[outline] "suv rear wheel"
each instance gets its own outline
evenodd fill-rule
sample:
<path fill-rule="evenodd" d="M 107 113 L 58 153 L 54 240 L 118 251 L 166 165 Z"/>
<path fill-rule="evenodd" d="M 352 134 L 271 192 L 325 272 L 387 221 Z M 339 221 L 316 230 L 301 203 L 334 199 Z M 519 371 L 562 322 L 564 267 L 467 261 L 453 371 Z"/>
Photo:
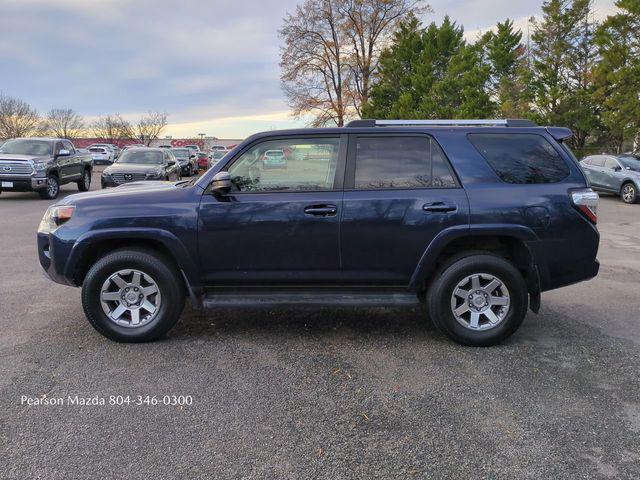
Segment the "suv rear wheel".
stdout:
<path fill-rule="evenodd" d="M 122 342 L 143 342 L 156 340 L 169 331 L 178 320 L 183 310 L 185 299 L 184 289 L 178 272 L 166 260 L 152 252 L 143 250 L 119 250 L 106 255 L 93 265 L 85 277 L 82 288 L 82 302 L 85 313 L 89 321 L 96 330 L 111 340 Z"/>
<path fill-rule="evenodd" d="M 490 346 L 501 342 L 513 334 L 523 322 L 527 311 L 528 295 L 526 284 L 520 272 L 507 260 L 491 254 L 474 254 L 451 261 L 442 268 L 434 279 L 427 295 L 427 304 L 430 317 L 438 328 L 451 339 L 461 344 L 471 346 Z"/>

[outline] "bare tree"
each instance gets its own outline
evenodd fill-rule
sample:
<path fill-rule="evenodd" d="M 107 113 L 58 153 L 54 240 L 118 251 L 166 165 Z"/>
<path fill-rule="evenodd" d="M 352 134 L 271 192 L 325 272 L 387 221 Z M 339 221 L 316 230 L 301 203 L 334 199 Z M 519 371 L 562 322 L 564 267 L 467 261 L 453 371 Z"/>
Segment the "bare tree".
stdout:
<path fill-rule="evenodd" d="M 316 116 L 312 124 L 318 126 L 333 123 L 341 127 L 347 115 L 347 104 L 345 97 L 347 91 L 344 81 L 348 71 L 344 63 L 345 55 L 342 50 L 345 41 L 340 32 L 340 19 L 334 0 L 306 0 L 302 5 L 298 5 L 294 14 L 287 14 L 284 20 L 284 27 L 279 31 L 284 43 L 281 49 L 281 77 L 283 88 L 295 116 L 299 117 L 310 113 Z"/>
<path fill-rule="evenodd" d="M 22 100 L 12 97 L 0 93 L 0 138 L 12 138 L 28 136 L 36 133 L 39 127 L 40 119 L 38 112 L 27 103 Z"/>
<path fill-rule="evenodd" d="M 293 13 L 285 16 L 280 34 L 282 41 L 280 62 L 282 87 L 287 97 L 294 116 L 314 115 L 313 126 L 332 124 L 342 126 L 346 119 L 360 115 L 361 106 L 368 101 L 372 77 L 378 66 L 379 54 L 398 23 L 411 13 L 420 14 L 430 10 L 424 0 L 305 0 Z"/>
<path fill-rule="evenodd" d="M 378 62 L 381 51 L 401 22 L 411 13 L 415 15 L 424 14 L 433 10 L 422 0 L 341 0 L 336 2 L 338 10 L 342 18 L 341 25 L 343 33 L 349 44 L 347 63 L 350 73 L 350 80 L 349 84 L 351 91 L 350 97 L 357 114 L 361 116 L 361 107 L 368 102 L 372 78 L 378 67 Z"/>
<path fill-rule="evenodd" d="M 136 132 L 139 139 L 144 142 L 145 145 L 149 146 L 151 142 L 159 137 L 167 125 L 167 113 L 155 112 L 149 111 L 147 115 L 143 115 L 136 125 Z"/>
<path fill-rule="evenodd" d="M 90 124 L 90 130 L 93 136 L 108 143 L 116 143 L 120 140 L 131 139 L 135 138 L 135 134 L 130 122 L 125 119 L 118 113 L 99 117 Z"/>
<path fill-rule="evenodd" d="M 73 139 L 83 135 L 85 130 L 85 123 L 83 117 L 72 109 L 53 108 L 48 112 L 42 126 L 43 133 L 61 138 Z"/>

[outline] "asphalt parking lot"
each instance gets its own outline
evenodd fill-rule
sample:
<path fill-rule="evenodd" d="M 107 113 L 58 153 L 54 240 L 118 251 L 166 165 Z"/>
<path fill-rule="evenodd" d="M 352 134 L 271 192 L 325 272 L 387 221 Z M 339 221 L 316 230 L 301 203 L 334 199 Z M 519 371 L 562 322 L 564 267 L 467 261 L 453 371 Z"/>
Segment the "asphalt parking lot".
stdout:
<path fill-rule="evenodd" d="M 624 205 L 619 199 L 603 197 L 600 208 L 601 273 L 595 280 L 545 294 L 540 315 L 529 314 L 521 330 L 504 345 L 487 349 L 465 348 L 449 342 L 428 323 L 421 310 L 327 310 L 247 311 L 215 310 L 203 316 L 187 308 L 179 324 L 164 341 L 130 346 L 110 342 L 94 331 L 82 315 L 79 290 L 53 284 L 42 276 L 36 257 L 35 230 L 48 203 L 31 194 L 5 192 L 0 195 L 0 478 L 228 478 L 308 479 L 379 478 L 640 478 L 640 205 Z M 22 395 L 34 398 L 136 396 L 190 395 L 194 400 L 191 406 L 139 405 L 23 406 Z M 75 193 L 75 186 L 63 186 L 63 194 Z"/>

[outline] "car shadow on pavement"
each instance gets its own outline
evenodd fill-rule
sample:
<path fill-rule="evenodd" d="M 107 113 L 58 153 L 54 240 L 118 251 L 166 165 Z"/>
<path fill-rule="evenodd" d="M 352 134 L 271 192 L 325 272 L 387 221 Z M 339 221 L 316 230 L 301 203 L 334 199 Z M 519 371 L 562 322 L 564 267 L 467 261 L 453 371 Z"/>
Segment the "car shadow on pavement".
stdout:
<path fill-rule="evenodd" d="M 428 318 L 425 309 L 421 307 L 411 308 L 296 308 L 260 309 L 246 308 L 224 309 L 212 309 L 201 312 L 187 306 L 179 322 L 167 338 L 167 340 L 194 337 L 207 337 L 234 336 L 238 334 L 268 336 L 291 336 L 320 337 L 333 335 L 338 331 L 358 335 L 370 335 L 384 337 L 430 337 L 446 341 Z"/>

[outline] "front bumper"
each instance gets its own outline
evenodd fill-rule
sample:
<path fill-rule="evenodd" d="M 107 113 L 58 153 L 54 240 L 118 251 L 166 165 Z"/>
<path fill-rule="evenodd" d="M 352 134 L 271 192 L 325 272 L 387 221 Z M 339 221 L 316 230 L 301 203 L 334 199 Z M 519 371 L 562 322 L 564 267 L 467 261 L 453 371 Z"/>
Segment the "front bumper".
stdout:
<path fill-rule="evenodd" d="M 66 278 L 64 274 L 65 264 L 59 261 L 68 257 L 73 246 L 73 243 L 62 241 L 53 235 L 55 234 L 38 232 L 37 237 L 37 245 L 39 262 L 46 276 L 53 281 L 60 284 L 70 286 L 76 286 L 71 278 Z"/>
<path fill-rule="evenodd" d="M 46 177 L 17 176 L 3 175 L 0 178 L 0 191 L 15 191 L 20 192 L 37 191 L 46 188 Z M 9 182 L 14 185 L 11 187 L 3 186 L 2 182 Z"/>

